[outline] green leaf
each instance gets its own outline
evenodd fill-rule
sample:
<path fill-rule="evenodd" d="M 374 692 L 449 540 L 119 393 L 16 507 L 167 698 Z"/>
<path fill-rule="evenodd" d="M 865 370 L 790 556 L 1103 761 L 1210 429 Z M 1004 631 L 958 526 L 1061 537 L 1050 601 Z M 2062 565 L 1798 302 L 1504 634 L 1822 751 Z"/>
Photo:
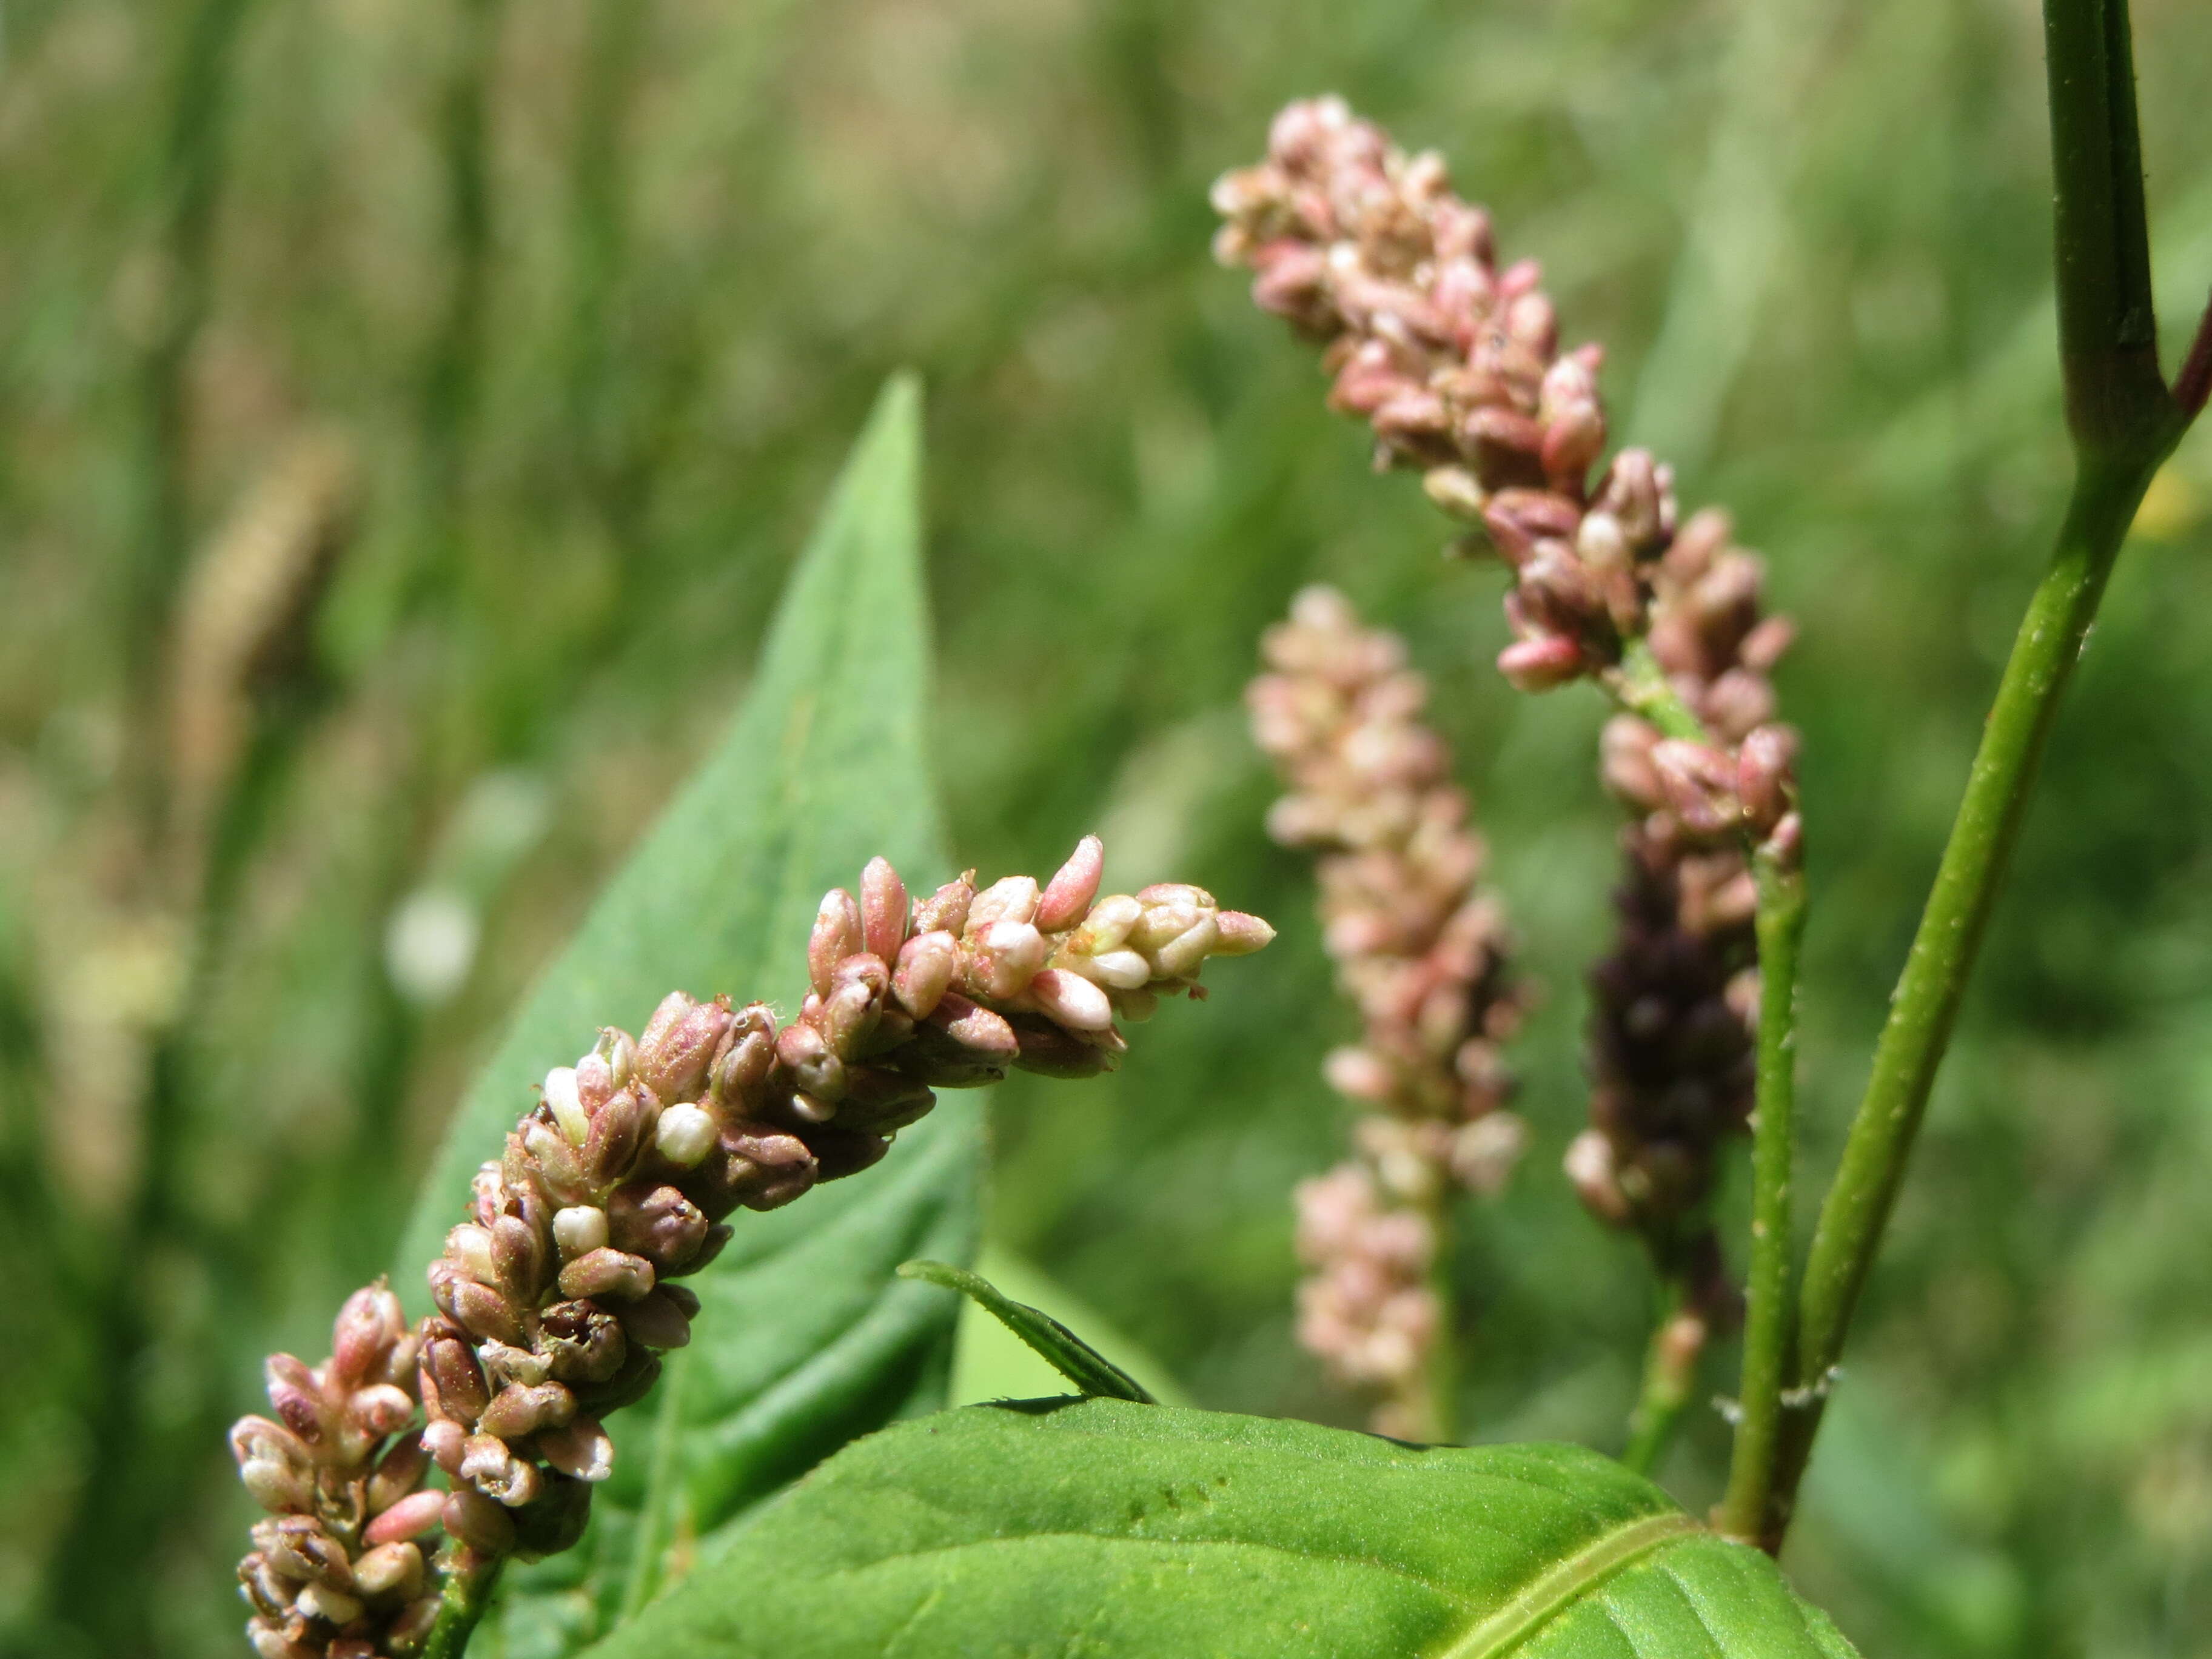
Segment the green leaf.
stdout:
<path fill-rule="evenodd" d="M 1161 1403 L 1184 1407 L 1194 1403 L 1171 1371 L 1155 1355 L 1031 1261 L 987 1237 L 977 1251 L 975 1268 L 1008 1296 L 1035 1307 L 1084 1334 L 1085 1343 L 1131 1377 Z M 960 1405 L 1030 1398 L 1060 1392 L 1063 1383 L 1051 1364 L 974 1302 L 964 1302 L 960 1312 L 947 1404 Z"/>
<path fill-rule="evenodd" d="M 532 1085 L 587 1048 L 601 1024 L 638 1027 L 670 988 L 795 1004 L 805 991 L 806 938 L 822 892 L 855 883 L 866 860 L 881 852 L 924 888 L 951 873 L 924 741 L 930 667 L 921 569 L 919 387 L 903 376 L 887 386 L 786 590 L 752 685 L 726 734 L 599 899 L 566 951 L 550 968 L 461 1105 L 421 1199 L 393 1277 L 411 1300 L 423 1300 L 423 1269 L 467 1203 L 471 1175 L 532 1099 Z M 856 1435 L 942 1403 L 955 1307 L 924 1286 L 896 1281 L 896 1265 L 919 1252 L 966 1261 L 975 1247 L 981 1131 L 975 1097 L 951 1094 L 876 1169 L 769 1215 L 737 1214 L 732 1243 L 692 1285 L 703 1302 L 693 1346 L 674 1355 L 653 1399 L 614 1419 L 617 1473 L 595 1502 L 592 1530 L 578 1550 L 511 1577 L 496 1612 L 510 1658 L 565 1653 L 607 1628 L 620 1607 L 640 1605 L 705 1535 Z"/>
<path fill-rule="evenodd" d="M 900 1425 L 850 1447 L 757 1516 L 686 1583 L 591 1653 L 591 1659 L 977 1659 L 1066 1654 L 1089 1659 L 1852 1659 L 1853 1650 L 1759 1552 L 1711 1534 L 1650 1484 L 1592 1451 L 1563 1444 L 1425 1449 L 1316 1425 L 1098 1400 L 972 1407 Z"/>
<path fill-rule="evenodd" d="M 899 1276 L 928 1282 L 964 1294 L 987 1310 L 1085 1395 L 1149 1405 L 1159 1403 L 1143 1386 L 1089 1346 L 1067 1328 L 1037 1308 L 1012 1300 L 975 1273 L 939 1261 L 917 1260 L 901 1264 Z"/>

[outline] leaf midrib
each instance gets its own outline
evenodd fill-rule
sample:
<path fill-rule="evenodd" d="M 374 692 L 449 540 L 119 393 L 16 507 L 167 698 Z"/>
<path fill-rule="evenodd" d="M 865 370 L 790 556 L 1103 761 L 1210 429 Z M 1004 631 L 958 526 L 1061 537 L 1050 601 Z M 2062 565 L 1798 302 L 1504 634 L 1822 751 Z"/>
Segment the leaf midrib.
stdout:
<path fill-rule="evenodd" d="M 1605 1534 L 1534 1579 L 1504 1605 L 1476 1624 L 1435 1659 L 1492 1659 L 1510 1653 L 1522 1641 L 1598 1585 L 1671 1540 L 1703 1530 L 1698 1522 L 1684 1512 L 1649 1516 Z"/>

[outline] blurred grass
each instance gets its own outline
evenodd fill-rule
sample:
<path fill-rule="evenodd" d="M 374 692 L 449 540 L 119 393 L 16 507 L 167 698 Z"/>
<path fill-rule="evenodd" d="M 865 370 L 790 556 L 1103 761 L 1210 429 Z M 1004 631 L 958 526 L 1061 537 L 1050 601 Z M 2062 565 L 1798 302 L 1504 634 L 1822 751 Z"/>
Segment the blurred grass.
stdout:
<path fill-rule="evenodd" d="M 748 668 L 770 599 L 874 386 L 910 362 L 931 389 L 939 757 L 963 856 L 988 871 L 1042 867 L 1085 829 L 1109 833 L 1110 880 L 1174 872 L 1285 924 L 1197 1018 L 1163 1023 L 1115 1078 L 1076 1091 L 996 1091 L 998 1237 L 1157 1355 L 1204 1404 L 1344 1419 L 1289 1337 L 1289 1184 L 1333 1155 L 1338 1111 L 1315 1073 L 1346 1023 L 1329 1001 L 1302 865 L 1257 830 L 1268 791 L 1235 701 L 1259 629 L 1300 582 L 1324 576 L 1404 630 L 1440 702 L 1548 1000 L 1518 1049 L 1538 1146 L 1514 1191 L 1465 1229 L 1470 1418 L 1486 1435 L 1617 1435 L 1647 1310 L 1635 1251 L 1586 1222 L 1553 1170 L 1579 1116 L 1580 972 L 1604 935 L 1613 817 L 1593 779 L 1589 698 L 1510 696 L 1486 665 L 1502 638 L 1494 575 L 1435 557 L 1444 531 L 1406 479 L 1374 480 L 1302 350 L 1212 268 L 1207 181 L 1291 95 L 1333 87 L 1454 165 L 1508 253 L 1545 259 L 1571 337 L 1602 337 L 1622 433 L 1668 446 L 1689 501 L 1735 509 L 1804 641 L 1780 678 L 1807 738 L 1814 895 L 1805 1113 L 1822 1170 L 1863 1064 L 2065 479 L 2049 320 L 2039 25 L 2029 0 L 0 0 L 0 1249 L 17 1267 L 0 1350 L 0 1609 L 27 1652 L 233 1652 L 228 1562 L 241 1517 L 205 1425 L 250 1402 L 257 1355 L 311 1341 L 343 1287 L 382 1260 L 441 1114 L 538 963 L 707 738 Z M 1792 1568 L 1869 1653 L 2212 1655 L 2212 435 L 2198 431 L 2154 495 L 2054 747 L 2044 789 L 1856 1350 Z M 253 861 L 221 951 L 196 981 L 161 875 L 160 770 L 145 610 L 300 432 L 333 426 L 359 453 L 365 503 L 306 669 L 289 758 L 251 823 Z M 2162 295 L 2172 332 L 2212 277 L 2212 15 L 2185 0 L 2135 9 Z M 137 1613 L 41 1605 L 49 1559 L 95 1467 L 83 1403 L 116 1382 L 160 1498 L 105 1541 Z M 116 1239 L 127 1236 L 149 1046 L 187 998 L 137 1334 L 103 1360 L 93 1340 Z M 1665 1472 L 1688 1502 L 1717 1491 L 1722 1431 L 1696 1427 Z M 426 894 L 465 925 L 391 933 Z"/>

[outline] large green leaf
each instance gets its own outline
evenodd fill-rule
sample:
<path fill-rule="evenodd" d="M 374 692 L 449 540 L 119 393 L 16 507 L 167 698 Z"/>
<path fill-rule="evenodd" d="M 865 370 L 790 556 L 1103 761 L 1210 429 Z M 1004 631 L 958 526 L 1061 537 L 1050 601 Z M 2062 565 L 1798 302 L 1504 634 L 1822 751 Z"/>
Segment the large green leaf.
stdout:
<path fill-rule="evenodd" d="M 795 1003 L 805 990 L 805 944 L 822 892 L 855 882 L 866 859 L 884 853 L 925 889 L 950 872 L 924 741 L 929 672 L 921 564 L 919 388 L 903 378 L 886 387 L 780 605 L 755 681 L 727 733 L 597 902 L 568 947 L 549 969 L 460 1107 L 408 1233 L 394 1279 L 419 1301 L 425 1266 L 466 1205 L 471 1174 L 531 1099 L 531 1085 L 586 1048 L 601 1024 L 639 1025 L 670 988 Z M 732 1246 L 693 1284 L 704 1304 L 692 1346 L 673 1356 L 653 1398 L 614 1419 L 617 1474 L 595 1504 L 592 1530 L 578 1550 L 510 1578 L 494 1625 L 510 1655 L 562 1653 L 597 1634 L 687 1559 L 692 1543 L 856 1435 L 941 1403 L 955 1313 L 951 1297 L 893 1277 L 897 1263 L 919 1254 L 968 1261 L 974 1249 L 981 1131 L 975 1097 L 954 1096 L 908 1132 L 884 1165 L 768 1216 L 738 1213 Z"/>
<path fill-rule="evenodd" d="M 1046 1655 L 1099 1659 L 1850 1659 L 1853 1650 L 1823 1616 L 1798 1600 L 1768 1557 L 1709 1534 L 1652 1485 L 1594 1452 L 1563 1444 L 1430 1449 L 1315 1425 L 1093 1399 L 972 1407 L 902 1425 L 850 1447 L 757 1516 L 686 1583 L 592 1650 L 589 1659 L 1000 1659 Z"/>

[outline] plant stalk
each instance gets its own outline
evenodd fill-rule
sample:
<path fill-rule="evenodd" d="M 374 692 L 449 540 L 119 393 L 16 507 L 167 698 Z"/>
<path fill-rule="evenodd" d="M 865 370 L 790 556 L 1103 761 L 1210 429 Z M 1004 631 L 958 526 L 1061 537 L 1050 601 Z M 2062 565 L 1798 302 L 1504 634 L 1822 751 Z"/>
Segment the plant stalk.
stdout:
<path fill-rule="evenodd" d="M 1700 1364 L 1710 1333 L 1710 1321 L 1697 1307 L 1684 1275 L 1669 1273 L 1666 1278 L 1664 1305 L 1649 1342 L 1640 1392 L 1629 1418 L 1629 1439 L 1620 1461 L 1633 1472 L 1648 1476 L 1655 1471 L 1696 1391 Z"/>
<path fill-rule="evenodd" d="M 2057 312 L 2068 422 L 2077 458 L 2075 486 L 2051 564 L 2032 598 L 1990 711 L 1959 811 L 1875 1054 L 1871 1073 L 1814 1235 L 1802 1292 L 1796 1385 L 1804 1409 L 1788 1415 L 1760 1541 L 1779 1549 L 1856 1305 L 1879 1247 L 2069 678 L 2085 642 L 2126 532 L 2149 482 L 2197 412 L 2199 353 L 2192 350 L 2179 398 L 2160 376 L 2126 0 L 2045 0 L 2056 198 L 2054 222 Z"/>
<path fill-rule="evenodd" d="M 458 1559 L 441 1563 L 444 1578 L 437 1618 L 424 1639 L 417 1659 L 459 1659 L 487 1609 L 502 1565 L 501 1558 L 485 1559 L 465 1549 L 456 1549 Z"/>
<path fill-rule="evenodd" d="M 1760 979 L 1753 1169 L 1753 1190 L 1740 1399 L 1728 1488 L 1716 1521 L 1723 1534 L 1749 1541 L 1761 1537 L 1776 1475 L 1786 1386 L 1792 1366 L 1796 1313 L 1793 1287 L 1793 1185 L 1796 1143 L 1795 1108 L 1799 957 L 1806 912 L 1806 886 L 1802 869 L 1762 848 L 1752 857 L 1759 897 L 1756 927 Z"/>

